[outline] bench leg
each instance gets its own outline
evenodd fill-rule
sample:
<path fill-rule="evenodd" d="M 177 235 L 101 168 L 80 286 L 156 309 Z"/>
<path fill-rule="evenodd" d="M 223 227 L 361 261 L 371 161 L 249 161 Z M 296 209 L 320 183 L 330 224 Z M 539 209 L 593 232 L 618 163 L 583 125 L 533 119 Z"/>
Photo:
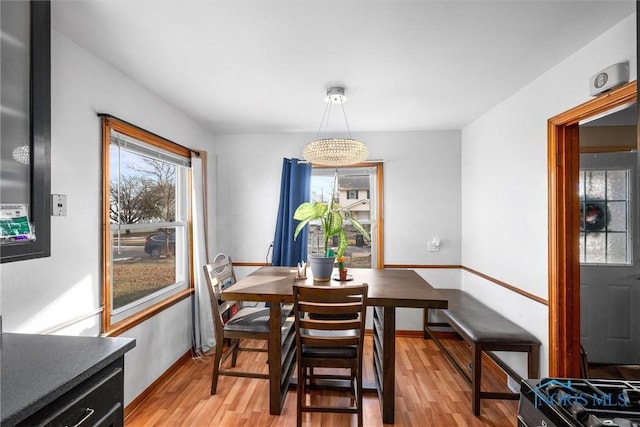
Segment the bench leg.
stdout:
<path fill-rule="evenodd" d="M 529 348 L 528 355 L 528 379 L 538 378 L 539 374 L 539 345 L 533 345 Z"/>
<path fill-rule="evenodd" d="M 429 320 L 429 314 L 430 310 L 428 308 L 424 308 L 423 311 L 423 338 L 428 340 L 429 336 L 429 335 L 426 330 L 428 326 Z"/>
<path fill-rule="evenodd" d="M 472 360 L 471 364 L 472 372 L 472 382 L 471 384 L 472 394 L 471 398 L 472 402 L 472 411 L 475 416 L 479 416 L 480 412 L 481 381 L 482 367 L 482 346 L 477 344 L 472 344 L 471 348 L 472 352 Z"/>

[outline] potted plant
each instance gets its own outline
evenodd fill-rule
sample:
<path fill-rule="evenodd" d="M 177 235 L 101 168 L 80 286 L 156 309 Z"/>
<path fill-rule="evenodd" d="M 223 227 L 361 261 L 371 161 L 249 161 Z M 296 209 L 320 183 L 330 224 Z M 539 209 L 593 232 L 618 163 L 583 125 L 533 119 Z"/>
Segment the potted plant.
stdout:
<path fill-rule="evenodd" d="M 345 268 L 344 261 L 344 256 L 341 256 L 337 258 L 338 265 L 339 279 L 340 281 L 344 281 L 347 280 L 347 268 Z"/>
<path fill-rule="evenodd" d="M 293 218 L 299 221 L 294 233 L 294 241 L 304 227 L 311 221 L 315 220 L 319 220 L 323 231 L 323 251 L 319 254 L 310 254 L 309 258 L 314 279 L 320 281 L 326 281 L 330 280 L 334 262 L 336 257 L 343 257 L 348 245 L 347 236 L 343 226 L 349 223 L 366 238 L 370 239 L 369 233 L 363 228 L 362 224 L 352 217 L 351 212 L 347 209 L 343 208 L 332 199 L 327 203 L 318 201 L 316 202 L 305 202 L 298 206 L 294 214 Z M 338 245 L 335 249 L 329 247 L 329 238 L 338 235 Z M 316 266 L 322 263 L 327 267 L 327 271 L 321 272 L 316 271 Z"/>

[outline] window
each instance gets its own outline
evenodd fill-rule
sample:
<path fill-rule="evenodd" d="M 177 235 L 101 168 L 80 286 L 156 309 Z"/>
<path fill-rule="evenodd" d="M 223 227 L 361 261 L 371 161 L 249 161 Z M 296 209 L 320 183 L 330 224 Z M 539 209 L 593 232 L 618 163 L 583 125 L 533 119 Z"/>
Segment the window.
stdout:
<path fill-rule="evenodd" d="M 358 220 L 370 234 L 371 241 L 366 240 L 363 235 L 350 225 L 345 227 L 348 238 L 348 247 L 345 255 L 347 266 L 351 268 L 382 268 L 383 264 L 381 242 L 382 224 L 378 219 L 382 217 L 380 213 L 382 208 L 382 163 L 373 163 L 366 166 L 336 168 L 313 167 L 311 181 L 311 201 L 328 201 L 337 178 L 337 183 L 333 197 L 340 206 L 351 211 L 352 216 Z M 321 246 L 323 241 L 322 230 L 318 223 L 312 222 L 309 227 L 308 253 L 314 253 Z M 335 236 L 336 241 L 330 244 L 337 246 L 337 236 Z"/>
<path fill-rule="evenodd" d="M 581 223 L 580 228 L 580 262 L 584 264 L 629 264 L 631 260 L 631 246 L 629 224 L 629 197 L 630 171 L 625 169 L 619 170 L 581 170 L 579 185 Z"/>
<path fill-rule="evenodd" d="M 137 319 L 141 312 L 152 313 L 168 301 L 177 300 L 190 291 L 190 185 L 190 152 L 184 148 L 111 117 L 104 117 L 103 136 L 105 164 L 104 183 L 104 219 L 106 232 L 104 239 L 104 279 L 103 294 L 105 311 L 103 328 L 106 333 L 131 326 L 133 315 Z"/>

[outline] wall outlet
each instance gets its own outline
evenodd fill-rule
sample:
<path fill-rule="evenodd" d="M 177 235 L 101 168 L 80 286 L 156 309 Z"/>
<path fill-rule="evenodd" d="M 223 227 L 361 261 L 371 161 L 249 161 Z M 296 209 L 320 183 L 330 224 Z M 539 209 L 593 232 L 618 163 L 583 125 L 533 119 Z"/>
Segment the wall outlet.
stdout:
<path fill-rule="evenodd" d="M 67 195 L 53 194 L 51 196 L 51 216 L 67 216 Z"/>

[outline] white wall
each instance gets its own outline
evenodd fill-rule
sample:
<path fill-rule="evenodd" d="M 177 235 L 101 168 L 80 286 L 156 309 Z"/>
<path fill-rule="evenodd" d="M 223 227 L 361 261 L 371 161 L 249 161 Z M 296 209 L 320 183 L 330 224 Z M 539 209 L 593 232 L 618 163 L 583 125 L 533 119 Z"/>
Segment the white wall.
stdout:
<path fill-rule="evenodd" d="M 461 151 L 459 131 L 432 131 L 428 132 L 391 132 L 359 133 L 354 136 L 366 142 L 369 148 L 370 159 L 382 159 L 384 163 L 384 259 L 386 264 L 440 264 L 459 265 L 461 258 L 460 226 L 461 222 Z M 225 252 L 236 261 L 249 262 L 265 262 L 268 247 L 274 236 L 279 197 L 282 157 L 300 157 L 305 144 L 315 138 L 316 134 L 281 134 L 276 135 L 223 135 L 217 137 L 218 199 L 217 219 L 218 233 L 210 253 Z M 423 272 L 435 287 L 460 287 L 459 270 L 434 270 Z M 397 323 L 398 329 L 422 330 L 422 310 L 402 310 Z M 427 242 L 435 236 L 441 237 L 441 252 L 427 252 Z"/>
<path fill-rule="evenodd" d="M 461 131 L 368 133 L 355 135 L 368 143 L 372 158 L 385 160 L 385 262 L 397 264 L 463 264 L 542 297 L 547 298 L 547 228 L 546 119 L 588 99 L 588 77 L 612 63 L 630 61 L 632 77 L 636 75 L 635 44 L 635 19 L 633 15 Z M 52 257 L 1 265 L 3 331 L 38 333 L 87 314 L 90 318 L 59 332 L 77 335 L 97 335 L 100 316 L 90 314 L 100 306 L 100 187 L 100 122 L 95 113 L 107 112 L 189 147 L 211 150 L 209 166 L 218 179 L 210 178 L 210 228 L 218 231 L 211 236 L 211 252 L 224 251 L 240 262 L 264 262 L 269 243 L 273 240 L 282 157 L 300 157 L 303 145 L 315 135 L 248 135 L 215 137 L 221 143 L 213 150 L 213 137 L 168 104 L 54 31 L 52 37 L 52 192 L 68 195 L 68 216 L 52 218 Z M 125 403 L 130 402 L 190 347 L 190 303 L 188 299 L 124 334 L 138 339 L 137 347 L 126 356 Z M 459 270 L 430 269 L 419 272 L 437 287 L 463 287 L 535 333 L 544 342 L 542 375 L 547 369 L 546 347 L 548 324 L 548 308 Z M 409 310 L 398 318 L 398 329 L 421 329 L 422 314 Z M 442 240 L 441 252 L 427 253 L 426 242 L 436 235 Z"/>
<path fill-rule="evenodd" d="M 590 99 L 588 83 L 590 76 L 612 64 L 629 61 L 632 81 L 636 75 L 636 40 L 635 15 L 632 15 L 550 70 L 462 130 L 462 264 L 543 298 L 548 298 L 548 252 L 547 123 L 548 119 Z M 548 307 L 495 285 L 469 273 L 462 273 L 462 287 L 532 332 L 544 343 L 542 354 L 542 376 L 548 372 Z"/>
<path fill-rule="evenodd" d="M 55 194 L 66 194 L 68 203 L 67 217 L 51 217 L 51 257 L 33 260 L 1 264 L 3 332 L 41 333 L 66 322 L 93 312 L 101 305 L 101 130 L 98 112 L 109 113 L 190 148 L 207 148 L 213 138 L 192 121 L 138 84 L 129 79 L 54 31 L 52 35 L 52 102 L 51 191 Z M 125 404 L 134 398 L 190 348 L 191 301 L 187 299 L 122 336 L 137 338 L 137 346 L 125 357 Z M 56 332 L 71 335 L 98 335 L 100 318 L 99 314 Z"/>
<path fill-rule="evenodd" d="M 361 133 L 356 136 L 368 144 L 371 159 L 383 159 L 384 165 L 385 263 L 456 264 L 460 262 L 460 132 L 456 131 Z M 227 252 L 234 260 L 246 262 L 265 262 L 268 246 L 274 237 L 283 156 L 300 158 L 304 145 L 316 136 L 309 134 L 279 134 L 275 135 L 221 135 L 217 137 L 218 198 L 217 221 L 219 230 L 215 241 L 219 245 L 210 250 Z M 427 241 L 434 236 L 438 236 L 442 239 L 441 252 L 427 252 Z M 397 210 L 397 206 L 410 207 Z"/>

